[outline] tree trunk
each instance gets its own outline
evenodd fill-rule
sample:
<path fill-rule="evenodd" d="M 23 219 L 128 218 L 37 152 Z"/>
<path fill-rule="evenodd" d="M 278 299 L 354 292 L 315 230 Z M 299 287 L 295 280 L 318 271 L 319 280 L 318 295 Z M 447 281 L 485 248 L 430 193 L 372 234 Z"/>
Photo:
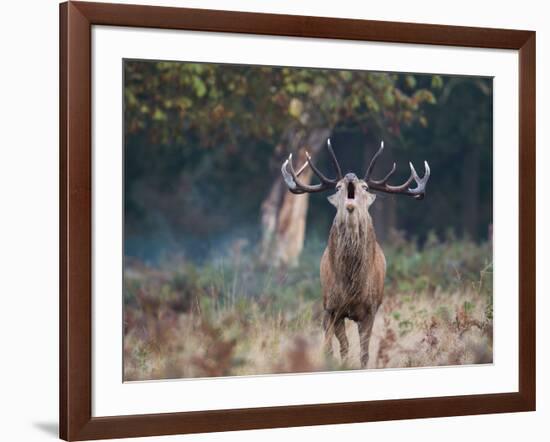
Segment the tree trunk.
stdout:
<path fill-rule="evenodd" d="M 289 192 L 279 172 L 276 177 L 271 189 L 261 207 L 262 238 L 261 243 L 261 260 L 264 265 L 272 265 L 276 267 L 296 265 L 303 248 L 305 235 L 305 228 L 309 199 L 309 194 L 295 195 Z M 276 151 L 292 152 L 295 167 L 301 166 L 306 160 L 305 152 L 306 148 L 313 157 L 320 151 L 330 133 L 329 128 L 314 128 L 309 130 L 292 128 L 284 133 L 280 148 Z M 300 176 L 300 180 L 305 183 L 310 183 L 312 173 L 308 167 Z"/>
<path fill-rule="evenodd" d="M 378 195 L 377 199 L 370 209 L 373 220 L 376 236 L 379 243 L 386 243 L 391 237 L 392 231 L 396 230 L 397 226 L 396 222 L 397 218 L 396 212 L 397 210 L 397 202 L 395 196 L 391 195 Z"/>
<path fill-rule="evenodd" d="M 391 237 L 391 232 L 397 228 L 397 202 L 395 196 L 388 194 L 379 193 L 376 200 L 370 209 L 370 213 L 373 219 L 374 227 L 377 239 L 380 243 L 384 243 Z M 386 172 L 390 170 L 395 160 L 392 149 L 386 149 L 383 156 L 377 160 L 376 168 L 373 172 L 373 178 L 378 179 L 382 178 Z M 372 158 L 379 149 L 378 140 L 370 140 L 365 150 L 365 158 L 366 160 L 364 170 L 366 170 Z"/>
<path fill-rule="evenodd" d="M 474 148 L 470 148 L 466 155 L 463 168 L 462 177 L 462 218 L 463 234 L 472 239 L 477 239 L 479 214 L 479 189 L 480 167 L 480 154 L 479 149 Z"/>

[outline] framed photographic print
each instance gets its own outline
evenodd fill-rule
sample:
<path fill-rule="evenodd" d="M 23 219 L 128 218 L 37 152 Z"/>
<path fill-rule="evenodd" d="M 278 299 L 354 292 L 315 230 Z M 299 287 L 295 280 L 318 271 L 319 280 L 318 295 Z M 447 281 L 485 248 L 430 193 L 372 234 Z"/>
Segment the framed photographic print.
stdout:
<path fill-rule="evenodd" d="M 76 440 L 282 427 L 535 410 L 535 32 L 524 31 L 128 5 L 70 2 L 60 5 L 60 240 L 60 437 Z"/>

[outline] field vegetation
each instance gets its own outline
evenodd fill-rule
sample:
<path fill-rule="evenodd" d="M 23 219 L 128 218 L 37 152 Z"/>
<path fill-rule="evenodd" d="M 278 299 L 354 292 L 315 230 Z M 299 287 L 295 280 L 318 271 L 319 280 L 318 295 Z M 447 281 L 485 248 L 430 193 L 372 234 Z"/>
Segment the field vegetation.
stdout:
<path fill-rule="evenodd" d="M 323 240 L 307 240 L 298 267 L 278 270 L 261 265 L 253 248 L 244 240 L 237 240 L 222 254 L 197 264 L 182 256 L 166 255 L 153 265 L 127 257 L 125 265 L 124 332 L 124 374 L 125 381 L 191 377 L 230 376 L 354 369 L 359 369 L 359 344 L 355 322 L 345 321 L 350 342 L 350 355 L 346 361 L 323 354 L 322 309 L 318 267 L 324 244 Z M 385 298 L 376 318 L 370 346 L 369 369 L 491 363 L 493 311 L 492 294 L 492 247 L 490 242 L 478 243 L 467 240 L 458 240 L 450 233 L 442 240 L 431 234 L 420 248 L 415 242 L 393 232 L 384 249 L 388 263 Z M 336 356 L 338 343 L 335 339 L 333 343 Z"/>

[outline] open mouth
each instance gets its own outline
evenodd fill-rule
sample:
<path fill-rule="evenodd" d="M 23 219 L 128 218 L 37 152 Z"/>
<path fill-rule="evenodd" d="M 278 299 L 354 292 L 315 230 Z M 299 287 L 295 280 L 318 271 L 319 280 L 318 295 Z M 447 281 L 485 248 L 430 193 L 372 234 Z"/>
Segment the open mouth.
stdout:
<path fill-rule="evenodd" d="M 355 197 L 355 188 L 354 183 L 350 182 L 349 182 L 347 186 L 347 198 L 350 199 L 354 199 Z"/>

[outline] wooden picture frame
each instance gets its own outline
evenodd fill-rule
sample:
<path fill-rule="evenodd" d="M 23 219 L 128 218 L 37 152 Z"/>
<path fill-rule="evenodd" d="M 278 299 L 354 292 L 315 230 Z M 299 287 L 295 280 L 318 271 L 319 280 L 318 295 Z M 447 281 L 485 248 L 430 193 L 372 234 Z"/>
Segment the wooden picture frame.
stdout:
<path fill-rule="evenodd" d="M 60 5 L 60 437 L 67 440 L 113 438 L 345 423 L 525 411 L 535 410 L 535 91 L 535 32 L 524 31 L 283 15 L 95 3 L 68 2 Z M 92 232 L 91 29 L 93 25 L 121 26 L 351 40 L 519 50 L 519 276 L 519 391 L 507 393 L 324 404 L 123 416 L 92 417 Z"/>

